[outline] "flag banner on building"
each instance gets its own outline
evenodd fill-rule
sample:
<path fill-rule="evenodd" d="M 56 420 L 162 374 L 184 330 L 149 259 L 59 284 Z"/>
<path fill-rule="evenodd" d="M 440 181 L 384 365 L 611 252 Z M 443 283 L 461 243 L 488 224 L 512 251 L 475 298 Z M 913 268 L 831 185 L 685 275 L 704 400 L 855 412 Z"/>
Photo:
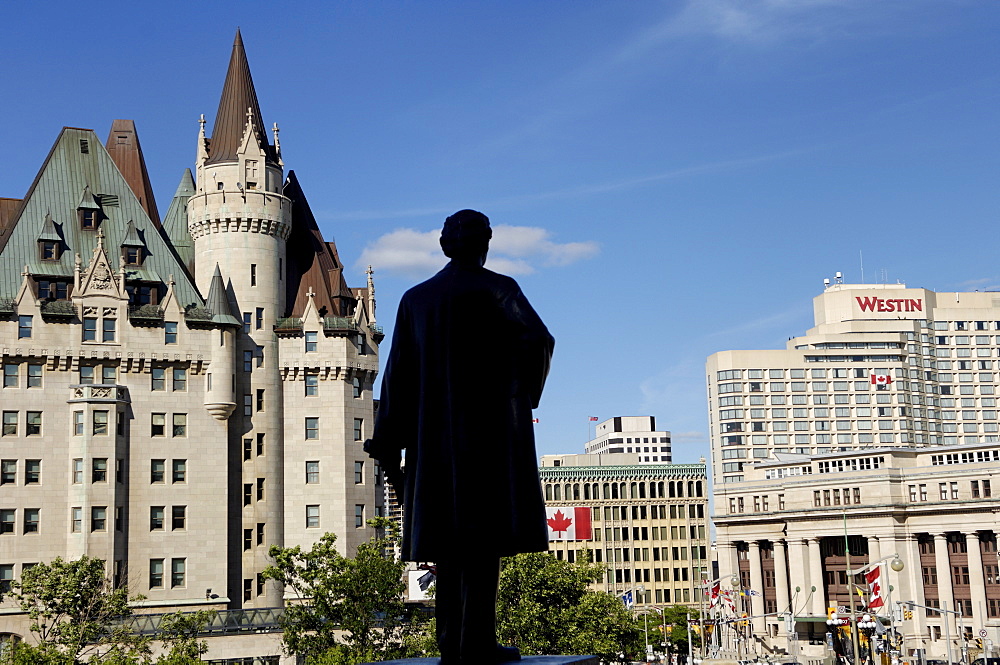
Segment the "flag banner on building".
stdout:
<path fill-rule="evenodd" d="M 892 376 L 885 374 L 876 374 L 872 373 L 870 376 L 870 380 L 872 385 L 888 385 L 892 383 Z"/>
<path fill-rule="evenodd" d="M 869 610 L 877 609 L 884 606 L 885 600 L 881 583 L 881 567 L 880 565 L 864 574 L 869 587 L 870 595 L 868 605 Z"/>
<path fill-rule="evenodd" d="M 591 516 L 590 507 L 546 507 L 549 540 L 591 540 L 592 536 Z"/>
<path fill-rule="evenodd" d="M 600 419 L 597 417 L 589 417 L 589 421 L 594 422 L 598 421 Z"/>
<path fill-rule="evenodd" d="M 634 598 L 633 591 L 628 591 L 621 596 L 622 601 L 626 608 L 631 608 L 634 604 Z"/>
<path fill-rule="evenodd" d="M 715 608 L 719 602 L 721 587 L 721 582 L 716 582 L 711 588 L 710 595 L 710 608 Z"/>

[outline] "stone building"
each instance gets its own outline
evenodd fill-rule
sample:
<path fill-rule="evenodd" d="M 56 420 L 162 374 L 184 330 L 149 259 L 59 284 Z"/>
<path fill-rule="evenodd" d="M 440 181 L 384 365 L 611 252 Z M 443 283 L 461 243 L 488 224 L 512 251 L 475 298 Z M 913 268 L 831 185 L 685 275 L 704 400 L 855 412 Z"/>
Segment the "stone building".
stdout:
<path fill-rule="evenodd" d="M 238 32 L 210 135 L 203 116 L 195 143 L 196 167 L 185 172 L 163 219 L 158 215 L 134 123 L 116 119 L 105 143 L 90 129 L 64 127 L 23 199 L 0 199 L 0 412 L 0 584 L 7 584 L 31 563 L 86 554 L 107 560 L 110 574 L 147 598 L 142 604 L 148 611 L 280 607 L 284 602 L 279 585 L 261 579 L 269 545 L 308 545 L 330 531 L 347 553 L 373 534 L 364 521 L 382 511 L 384 494 L 379 473 L 360 447 L 372 423 L 372 392 L 382 334 L 375 322 L 374 286 L 348 287 L 335 245 L 323 239 L 295 173 L 284 169 L 277 125 L 266 132 L 241 38 Z M 23 618 L 4 607 L 0 613 L 0 632 L 26 634 Z"/>
<path fill-rule="evenodd" d="M 620 596 L 632 591 L 636 607 L 677 603 L 698 604 L 698 583 L 709 571 L 708 509 L 706 464 L 661 464 L 641 462 L 639 452 L 572 455 L 544 455 L 539 473 L 549 514 L 550 551 L 559 559 L 575 561 L 588 549 L 592 560 L 606 567 L 605 577 L 595 587 Z M 563 525 L 572 526 L 579 516 L 580 529 L 567 533 Z M 589 517 L 589 530 L 584 527 Z"/>
<path fill-rule="evenodd" d="M 707 367 L 711 425 L 714 507 L 720 573 L 726 578 L 736 573 L 740 586 L 760 593 L 749 597 L 754 631 L 763 648 L 816 658 L 823 656 L 828 608 L 849 606 L 848 554 L 851 571 L 897 554 L 905 567 L 898 572 L 882 566 L 883 585 L 893 585 L 892 599 L 961 612 L 960 616 L 917 607 L 913 619 L 902 623 L 905 654 L 921 649 L 933 657 L 948 657 L 947 635 L 954 655 L 982 630 L 1000 643 L 1000 580 L 997 576 L 995 471 L 1000 457 L 996 395 L 1000 353 L 1000 303 L 994 293 L 939 293 L 897 285 L 853 285 L 831 284 L 814 301 L 816 326 L 800 337 L 790 339 L 785 350 L 725 351 L 710 356 Z M 870 587 L 861 576 L 852 580 L 865 594 Z M 788 632 L 785 616 L 795 617 Z"/>

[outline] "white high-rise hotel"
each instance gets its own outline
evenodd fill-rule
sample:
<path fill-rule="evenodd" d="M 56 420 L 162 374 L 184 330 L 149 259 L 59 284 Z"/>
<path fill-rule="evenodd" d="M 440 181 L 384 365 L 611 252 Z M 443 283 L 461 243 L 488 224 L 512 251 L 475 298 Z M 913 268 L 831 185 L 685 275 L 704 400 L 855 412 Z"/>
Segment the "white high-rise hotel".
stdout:
<path fill-rule="evenodd" d="M 158 214 L 133 122 L 116 120 L 105 143 L 89 129 L 64 128 L 23 199 L 0 199 L 0 409 L 0 585 L 7 585 L 32 563 L 87 554 L 107 560 L 110 572 L 153 610 L 280 607 L 284 598 L 279 584 L 262 580 L 269 545 L 309 545 L 326 532 L 336 533 L 340 549 L 349 553 L 372 534 L 364 521 L 383 509 L 380 474 L 361 449 L 373 415 L 372 384 L 377 373 L 381 332 L 375 324 L 373 287 L 349 288 L 334 243 L 324 241 L 294 172 L 285 173 L 276 125 L 266 131 L 239 33 L 210 133 L 203 119 L 193 133 L 194 173 L 186 171 L 163 220 Z M 7 601 L 0 609 L 0 633 L 27 634 L 26 621 Z"/>
<path fill-rule="evenodd" d="M 707 367 L 717 537 L 721 575 L 737 574 L 742 585 L 762 592 L 750 597 L 756 632 L 765 636 L 765 648 L 821 656 L 827 608 L 848 605 L 850 597 L 845 560 L 845 541 L 849 543 L 852 570 L 897 553 L 905 566 L 901 572 L 884 569 L 896 599 L 962 612 L 960 617 L 920 609 L 903 625 L 905 654 L 919 648 L 943 657 L 947 651 L 943 636 L 950 632 L 955 650 L 983 630 L 1000 643 L 1000 579 L 997 555 L 997 501 L 993 494 L 1000 455 L 997 387 L 1000 383 L 1000 293 L 939 293 L 897 285 L 835 284 L 828 286 L 814 301 L 815 328 L 789 340 L 784 350 L 723 351 L 709 357 Z M 795 615 L 795 630 L 787 634 L 781 613 Z"/>

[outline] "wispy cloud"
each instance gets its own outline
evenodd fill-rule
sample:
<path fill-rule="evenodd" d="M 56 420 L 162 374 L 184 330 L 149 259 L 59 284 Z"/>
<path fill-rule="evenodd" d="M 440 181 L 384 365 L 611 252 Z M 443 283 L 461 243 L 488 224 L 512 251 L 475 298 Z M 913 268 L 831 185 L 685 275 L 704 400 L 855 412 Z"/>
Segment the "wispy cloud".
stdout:
<path fill-rule="evenodd" d="M 486 266 L 492 270 L 511 275 L 529 274 L 541 267 L 561 267 L 595 256 L 599 250 L 598 243 L 589 241 L 559 242 L 552 240 L 549 230 L 537 227 L 498 225 L 493 228 L 493 236 Z M 421 231 L 402 227 L 378 238 L 364 249 L 357 263 L 358 266 L 372 265 L 378 269 L 414 278 L 426 276 L 441 268 L 448 261 L 441 251 L 439 243 L 440 230 Z"/>

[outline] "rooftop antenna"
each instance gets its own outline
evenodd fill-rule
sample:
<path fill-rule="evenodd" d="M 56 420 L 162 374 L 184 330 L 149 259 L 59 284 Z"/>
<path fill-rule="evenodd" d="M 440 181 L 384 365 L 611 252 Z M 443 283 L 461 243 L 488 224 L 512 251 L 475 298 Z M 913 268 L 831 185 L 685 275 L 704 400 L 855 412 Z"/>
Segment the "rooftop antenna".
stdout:
<path fill-rule="evenodd" d="M 824 278 L 823 283 L 824 283 L 824 287 L 827 288 L 830 286 L 831 282 L 832 281 L 828 278 Z"/>
<path fill-rule="evenodd" d="M 835 274 L 836 283 L 841 284 L 843 283 L 843 276 L 842 272 L 837 271 Z"/>

